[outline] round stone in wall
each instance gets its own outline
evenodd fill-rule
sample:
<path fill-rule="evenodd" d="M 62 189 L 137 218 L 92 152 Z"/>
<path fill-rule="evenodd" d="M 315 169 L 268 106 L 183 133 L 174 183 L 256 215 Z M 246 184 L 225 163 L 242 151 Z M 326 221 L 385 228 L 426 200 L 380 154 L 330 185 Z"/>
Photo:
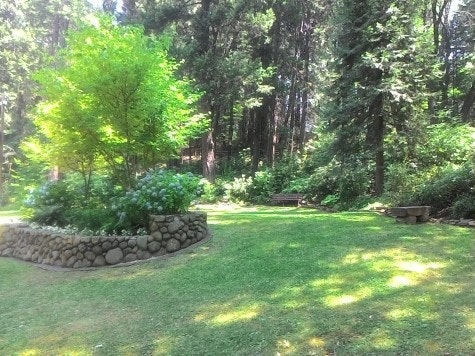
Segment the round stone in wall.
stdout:
<path fill-rule="evenodd" d="M 106 264 L 106 260 L 105 260 L 104 256 L 100 255 L 96 257 L 92 265 L 96 267 L 104 266 Z"/>
<path fill-rule="evenodd" d="M 98 245 L 96 245 L 92 247 L 92 252 L 96 255 L 100 255 L 102 252 L 102 247 Z"/>
<path fill-rule="evenodd" d="M 137 246 L 142 250 L 146 250 L 147 248 L 148 240 L 148 236 L 144 235 L 145 236 L 139 236 L 137 239 Z"/>
<path fill-rule="evenodd" d="M 142 259 L 141 260 L 150 258 L 151 256 L 150 252 L 141 250 L 137 251 L 137 255 L 136 253 L 138 259 Z"/>
<path fill-rule="evenodd" d="M 161 246 L 161 243 L 156 241 L 153 241 L 148 244 L 148 250 L 152 253 L 153 253 L 159 250 Z"/>
<path fill-rule="evenodd" d="M 116 264 L 120 262 L 123 258 L 124 257 L 123 254 L 122 250 L 119 248 L 114 248 L 116 249 L 109 250 L 106 255 L 105 257 L 105 261 L 109 264 Z"/>
<path fill-rule="evenodd" d="M 104 243 L 103 241 L 102 247 L 103 251 L 107 251 L 110 250 L 112 245 L 111 242 L 107 241 L 105 241 Z"/>
<path fill-rule="evenodd" d="M 178 231 L 184 224 L 183 222 L 176 218 L 175 220 L 168 225 L 168 232 L 170 233 L 174 233 Z"/>
<path fill-rule="evenodd" d="M 173 238 L 172 238 L 167 241 L 166 248 L 167 252 L 175 252 L 179 250 L 180 248 L 180 242 L 177 240 Z"/>
<path fill-rule="evenodd" d="M 124 259 L 125 262 L 130 262 L 136 260 L 137 258 L 136 254 L 130 253 L 126 255 Z"/>
<path fill-rule="evenodd" d="M 94 261 L 96 256 L 95 255 L 92 251 L 86 251 L 84 254 L 85 258 L 90 261 Z"/>
<path fill-rule="evenodd" d="M 151 236 L 157 241 L 161 241 L 163 238 L 162 233 L 159 231 L 155 231 Z"/>

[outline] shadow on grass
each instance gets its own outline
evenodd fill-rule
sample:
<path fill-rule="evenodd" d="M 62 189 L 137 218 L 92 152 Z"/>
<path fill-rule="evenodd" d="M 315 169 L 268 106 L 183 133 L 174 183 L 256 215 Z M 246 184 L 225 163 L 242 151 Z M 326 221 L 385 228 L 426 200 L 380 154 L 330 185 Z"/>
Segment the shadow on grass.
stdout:
<path fill-rule="evenodd" d="M 209 223 L 214 232 L 214 240 L 194 252 L 164 261 L 157 261 L 125 268 L 58 274 L 42 271 L 31 271 L 31 267 L 0 267 L 0 272 L 12 274 L 14 280 L 20 280 L 17 291 L 7 290 L 14 285 L 0 282 L 1 312 L 5 317 L 0 328 L 0 345 L 6 342 L 6 353 L 38 350 L 42 353 L 62 353 L 66 351 L 109 355 L 124 354 L 184 355 L 251 354 L 272 355 L 279 354 L 469 354 L 475 347 L 475 312 L 473 302 L 475 273 L 473 267 L 473 231 L 444 226 L 427 225 L 415 226 L 395 225 L 393 220 L 367 213 L 325 214 L 310 210 L 284 208 L 280 209 L 245 210 L 231 213 L 209 212 Z M 21 321 L 14 320 L 19 315 L 14 310 L 23 306 Z"/>

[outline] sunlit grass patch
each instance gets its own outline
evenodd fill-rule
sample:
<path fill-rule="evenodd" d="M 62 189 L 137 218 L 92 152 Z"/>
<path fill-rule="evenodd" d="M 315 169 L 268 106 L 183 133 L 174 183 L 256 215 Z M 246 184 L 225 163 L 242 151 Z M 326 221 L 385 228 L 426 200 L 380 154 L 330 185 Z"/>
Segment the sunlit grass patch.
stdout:
<path fill-rule="evenodd" d="M 396 225 L 393 220 L 371 212 L 332 214 L 292 207 L 226 207 L 208 206 L 208 220 L 214 239 L 191 252 L 168 259 L 119 268 L 67 273 L 47 272 L 13 260 L 0 259 L 0 316 L 0 354 L 17 354 L 31 350 L 40 354 L 79 353 L 99 355 L 189 355 L 274 355 L 419 354 L 423 355 L 470 354 L 475 348 L 475 320 L 473 301 L 475 273 L 473 266 L 474 239 L 472 230 L 429 224 L 412 226 Z"/>

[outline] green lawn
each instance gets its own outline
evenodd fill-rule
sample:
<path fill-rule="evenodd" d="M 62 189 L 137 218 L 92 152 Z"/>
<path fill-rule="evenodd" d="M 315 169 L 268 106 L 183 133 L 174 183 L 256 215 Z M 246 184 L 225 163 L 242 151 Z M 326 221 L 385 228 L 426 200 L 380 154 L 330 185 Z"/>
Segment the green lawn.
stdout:
<path fill-rule="evenodd" d="M 214 234 L 213 240 L 189 253 L 161 261 L 152 261 L 129 267 L 99 269 L 94 271 L 56 272 L 42 270 L 26 263 L 0 257 L 0 355 L 15 355 L 242 355 L 473 355 L 475 348 L 475 231 L 444 225 L 396 225 L 391 218 L 363 212 L 330 214 L 308 209 L 286 208 L 231 208 L 206 207 L 209 212 L 208 220 Z"/>

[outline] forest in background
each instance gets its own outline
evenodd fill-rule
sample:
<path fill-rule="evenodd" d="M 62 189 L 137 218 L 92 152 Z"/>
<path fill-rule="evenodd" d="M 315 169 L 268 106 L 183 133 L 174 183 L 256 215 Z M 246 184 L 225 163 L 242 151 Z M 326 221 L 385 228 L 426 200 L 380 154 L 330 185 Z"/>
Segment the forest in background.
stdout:
<path fill-rule="evenodd" d="M 167 53 L 179 63 L 178 74 L 189 79 L 202 95 L 196 109 L 208 117 L 210 126 L 201 137 L 188 141 L 179 155 L 158 157 L 155 163 L 202 174 L 208 181 L 203 199 L 211 201 L 222 198 L 263 204 L 276 192 L 303 192 L 309 201 L 335 208 L 348 208 L 364 205 L 376 197 L 382 197 L 389 203 L 431 204 L 437 213 L 468 217 L 475 213 L 474 131 L 475 113 L 475 1 L 440 0 L 391 1 L 381 0 L 322 0 L 256 1 L 234 0 L 124 0 L 120 5 L 116 1 L 104 0 L 102 9 L 95 9 L 84 0 L 7 1 L 0 5 L 0 81 L 2 97 L 2 193 L 4 200 L 40 180 L 57 162 L 43 162 L 38 156 L 20 149 L 22 142 L 38 130 L 34 124 L 35 108 L 42 100 L 33 74 L 43 68 L 59 66 L 54 60 L 66 45 L 66 33 L 77 28 L 87 13 L 101 11 L 112 15 L 121 26 L 141 25 L 147 34 L 172 38 Z"/>

